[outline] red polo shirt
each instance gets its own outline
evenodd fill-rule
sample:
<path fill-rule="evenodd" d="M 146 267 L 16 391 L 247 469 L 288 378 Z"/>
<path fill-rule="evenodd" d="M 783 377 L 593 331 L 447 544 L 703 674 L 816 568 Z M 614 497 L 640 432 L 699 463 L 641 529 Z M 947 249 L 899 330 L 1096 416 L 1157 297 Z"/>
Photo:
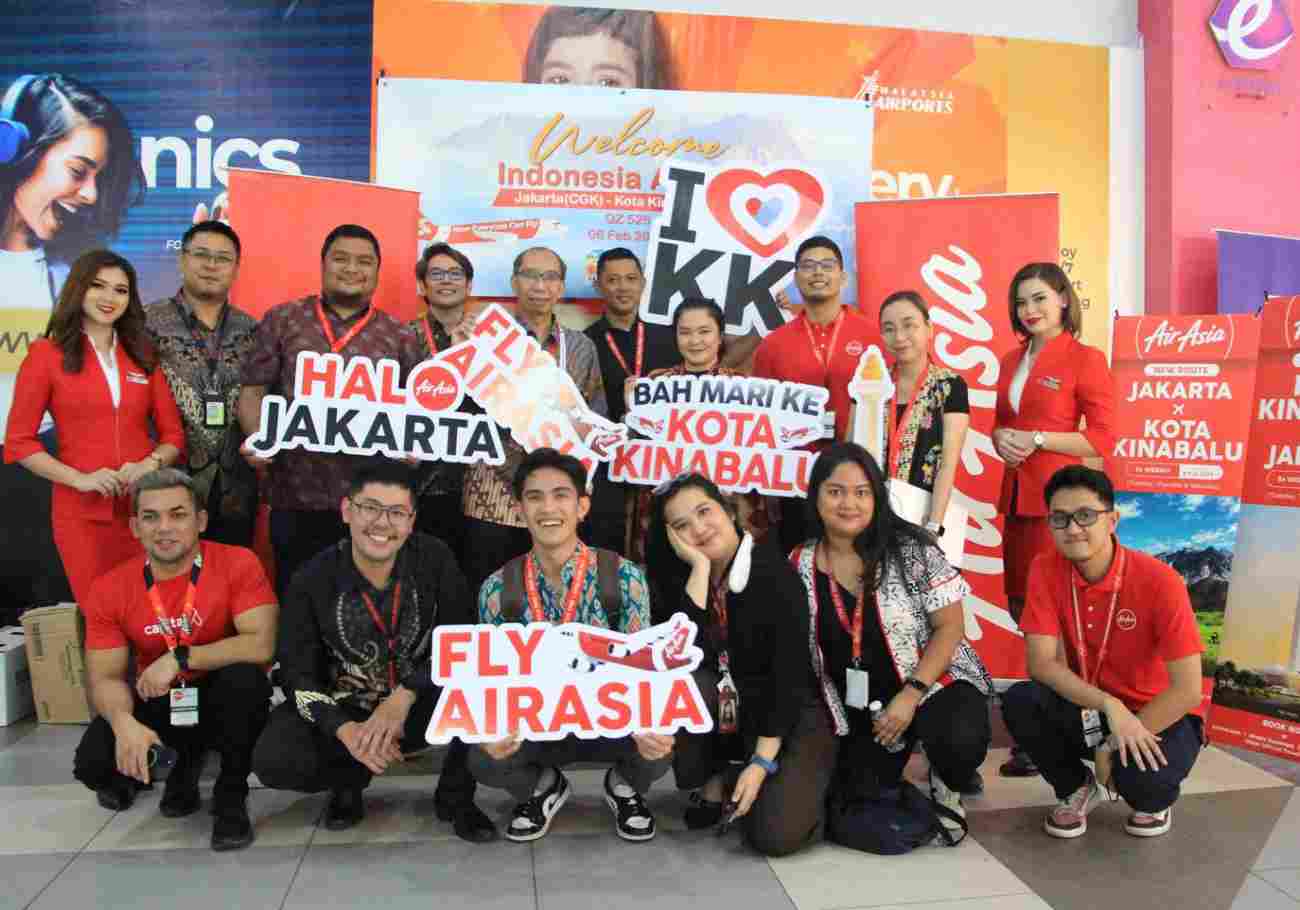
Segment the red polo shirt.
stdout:
<path fill-rule="evenodd" d="M 123 563 L 94 582 L 85 607 L 86 650 L 110 650 L 126 646 L 132 649 L 140 673 L 166 652 L 167 646 L 145 587 L 143 572 L 145 560 L 142 556 Z M 200 620 L 189 642 L 192 646 L 210 644 L 237 634 L 233 619 L 245 611 L 278 602 L 257 556 L 249 549 L 204 541 L 200 543 L 203 560 L 194 604 Z M 164 614 L 171 621 L 181 616 L 190 575 L 189 568 L 181 575 L 157 583 Z"/>
<path fill-rule="evenodd" d="M 1025 609 L 1019 625 L 1024 633 L 1063 638 L 1070 667 L 1085 680 L 1094 674 L 1106 629 L 1106 622 L 1116 583 L 1120 584 L 1107 651 L 1095 686 L 1121 699 L 1132 711 L 1138 711 L 1170 685 L 1166 663 L 1204 651 L 1184 581 L 1172 568 L 1145 553 L 1120 547 L 1126 555 L 1122 581 L 1117 578 L 1121 562 L 1118 549 L 1106 576 L 1094 584 L 1088 584 L 1069 561 L 1056 551 L 1036 557 L 1029 572 Z M 1086 675 L 1081 665 L 1070 589 L 1074 586 L 1088 654 Z"/>
<path fill-rule="evenodd" d="M 753 372 L 755 376 L 822 387 L 829 391 L 828 408 L 835 413 L 837 439 L 846 440 L 849 430 L 849 415 L 852 404 L 848 387 L 862 353 L 872 344 L 882 346 L 880 335 L 859 311 L 843 305 L 836 321 L 826 326 L 816 326 L 803 314 L 765 337 L 754 355 Z M 823 362 L 822 351 L 828 352 L 829 363 Z"/>

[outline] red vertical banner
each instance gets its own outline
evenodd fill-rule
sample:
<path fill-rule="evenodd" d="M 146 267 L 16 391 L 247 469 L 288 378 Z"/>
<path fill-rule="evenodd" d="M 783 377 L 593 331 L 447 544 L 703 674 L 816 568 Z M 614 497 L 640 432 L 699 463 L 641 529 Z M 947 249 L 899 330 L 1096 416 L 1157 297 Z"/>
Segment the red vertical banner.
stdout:
<path fill-rule="evenodd" d="M 1244 502 L 1257 505 L 1300 506 L 1300 295 L 1269 300 L 1262 311 L 1259 360 L 1251 418 L 1250 439 L 1245 468 Z"/>
<path fill-rule="evenodd" d="M 417 256 L 419 193 L 351 181 L 231 168 L 229 190 L 231 224 L 239 233 L 244 253 L 231 297 L 235 304 L 258 319 L 277 303 L 320 292 L 322 241 L 339 224 L 354 223 L 367 228 L 378 237 L 382 252 L 378 287 L 373 299 L 377 307 L 402 319 L 414 319 L 422 310 L 422 302 L 416 293 L 414 272 Z"/>
<path fill-rule="evenodd" d="M 1127 316 L 1116 320 L 1112 350 L 1112 371 L 1117 387 L 1116 448 L 1108 464 L 1116 489 L 1127 492 L 1240 497 L 1244 478 L 1261 327 L 1255 316 Z"/>
<path fill-rule="evenodd" d="M 1006 196 L 980 196 L 859 203 L 855 208 L 859 303 L 864 314 L 876 322 L 881 301 L 896 290 L 914 289 L 927 300 L 934 328 L 932 360 L 961 374 L 970 388 L 971 421 L 952 499 L 971 513 L 963 571 L 974 592 L 966 601 L 967 634 L 995 678 L 1024 677 L 1023 645 L 1017 627 L 1007 611 L 1003 585 L 1003 525 L 997 509 L 1003 466 L 991 443 L 1001 356 L 1018 342 L 1010 326 L 1008 286 L 1016 271 L 1030 261 L 1057 261 L 1059 254 L 1059 196 L 1052 194 Z"/>

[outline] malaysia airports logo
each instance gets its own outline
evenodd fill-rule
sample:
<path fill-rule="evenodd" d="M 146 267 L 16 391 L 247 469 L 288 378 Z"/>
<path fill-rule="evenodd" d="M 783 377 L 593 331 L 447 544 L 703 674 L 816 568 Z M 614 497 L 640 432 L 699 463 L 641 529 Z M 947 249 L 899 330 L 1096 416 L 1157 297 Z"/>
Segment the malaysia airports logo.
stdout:
<path fill-rule="evenodd" d="M 1293 41 L 1295 31 L 1283 0 L 1220 0 L 1209 22 L 1212 34 L 1227 64 L 1233 68 L 1257 70 L 1274 70 L 1282 63 L 1282 51 Z"/>

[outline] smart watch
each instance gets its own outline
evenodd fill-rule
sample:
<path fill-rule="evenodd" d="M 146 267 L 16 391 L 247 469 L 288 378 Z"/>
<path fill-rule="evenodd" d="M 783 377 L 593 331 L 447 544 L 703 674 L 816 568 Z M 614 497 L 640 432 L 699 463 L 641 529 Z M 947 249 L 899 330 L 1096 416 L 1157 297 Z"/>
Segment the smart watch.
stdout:
<path fill-rule="evenodd" d="M 172 652 L 181 671 L 186 672 L 190 671 L 189 662 L 189 658 L 190 646 L 186 645 L 178 645 Z"/>
<path fill-rule="evenodd" d="M 765 771 L 768 776 L 774 775 L 777 771 L 779 767 L 779 763 L 775 760 L 769 760 L 757 754 L 753 754 L 749 760 L 749 764 L 757 765 Z"/>
<path fill-rule="evenodd" d="M 937 537 L 942 537 L 944 533 L 944 527 L 939 522 L 931 520 L 927 520 L 924 525 L 925 529 Z"/>
<path fill-rule="evenodd" d="M 904 684 L 916 690 L 923 695 L 929 693 L 930 686 L 925 683 L 914 676 L 909 676 L 904 682 Z"/>

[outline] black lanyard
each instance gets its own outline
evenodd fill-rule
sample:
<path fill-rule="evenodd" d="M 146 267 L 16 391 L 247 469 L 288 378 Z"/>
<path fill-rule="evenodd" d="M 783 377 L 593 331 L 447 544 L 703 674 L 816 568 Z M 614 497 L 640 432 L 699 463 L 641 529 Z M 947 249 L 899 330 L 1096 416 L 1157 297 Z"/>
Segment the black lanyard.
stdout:
<path fill-rule="evenodd" d="M 204 350 L 207 367 L 207 391 L 217 391 L 220 387 L 217 381 L 217 374 L 220 364 L 227 319 L 229 312 L 229 302 L 223 304 L 222 313 L 216 328 L 205 336 L 201 331 L 197 317 L 183 306 L 176 297 L 173 302 L 194 343 Z"/>

